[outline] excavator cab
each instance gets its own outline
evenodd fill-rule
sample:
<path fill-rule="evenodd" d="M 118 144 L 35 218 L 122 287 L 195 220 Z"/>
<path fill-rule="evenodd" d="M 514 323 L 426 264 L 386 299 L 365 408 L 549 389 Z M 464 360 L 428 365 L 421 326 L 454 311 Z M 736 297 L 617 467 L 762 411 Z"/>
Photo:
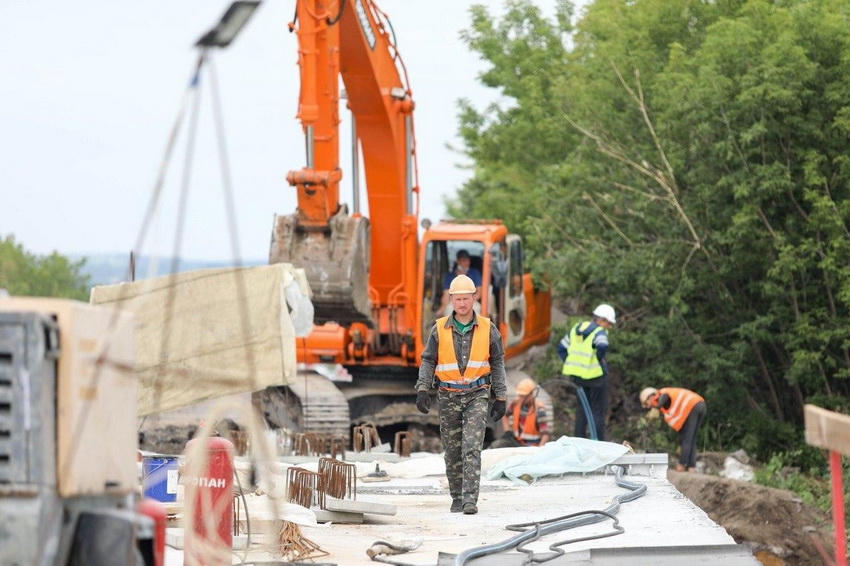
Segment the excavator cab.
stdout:
<path fill-rule="evenodd" d="M 472 240 L 433 240 L 425 248 L 425 279 L 423 295 L 423 310 L 422 317 L 424 325 L 429 328 L 438 317 L 451 314 L 452 310 L 447 294 L 448 286 L 455 275 L 464 272 L 481 285 L 480 293 L 483 293 L 484 287 L 482 278 L 484 263 L 484 247 L 481 242 Z M 483 315 L 480 294 L 476 298 L 475 310 Z"/>
<path fill-rule="evenodd" d="M 535 343 L 540 343 L 548 338 L 548 320 L 549 296 L 548 291 L 534 289 L 530 274 L 524 272 L 524 255 L 521 237 L 509 233 L 499 220 L 445 220 L 435 226 L 430 226 L 423 236 L 420 253 L 422 260 L 420 290 L 421 325 L 420 329 L 421 348 L 437 318 L 451 314 L 451 305 L 445 292 L 455 272 L 459 253 L 469 256 L 468 265 L 473 280 L 480 278 L 481 283 L 474 308 L 478 313 L 491 319 L 500 329 L 507 350 L 520 351 Z"/>

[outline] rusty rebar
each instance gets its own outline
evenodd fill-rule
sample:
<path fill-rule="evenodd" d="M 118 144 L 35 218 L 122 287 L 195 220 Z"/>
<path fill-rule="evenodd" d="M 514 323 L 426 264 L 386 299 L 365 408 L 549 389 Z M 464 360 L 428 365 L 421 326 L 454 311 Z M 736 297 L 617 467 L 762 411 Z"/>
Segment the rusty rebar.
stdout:
<path fill-rule="evenodd" d="M 347 440 L 345 436 L 334 435 L 330 439 L 330 454 L 332 458 L 337 458 L 339 455 L 341 459 L 345 459 L 346 442 Z"/>
<path fill-rule="evenodd" d="M 394 446 L 396 454 L 400 456 L 410 456 L 411 449 L 410 444 L 410 433 L 407 431 L 400 431 L 395 434 Z"/>
<path fill-rule="evenodd" d="M 325 496 L 330 496 L 339 499 L 356 499 L 356 465 L 344 462 L 331 458 L 321 458 L 319 461 L 318 471 L 320 478 L 320 488 L 318 491 L 319 505 L 323 510 L 325 507 Z"/>
<path fill-rule="evenodd" d="M 354 452 L 371 452 L 371 447 L 380 445 L 380 438 L 374 424 L 370 422 L 366 422 L 354 427 L 353 438 L 352 442 Z"/>
<path fill-rule="evenodd" d="M 320 474 L 297 467 L 292 467 L 287 470 L 287 498 L 289 502 L 298 504 L 304 507 L 309 508 L 313 505 L 320 482 Z"/>

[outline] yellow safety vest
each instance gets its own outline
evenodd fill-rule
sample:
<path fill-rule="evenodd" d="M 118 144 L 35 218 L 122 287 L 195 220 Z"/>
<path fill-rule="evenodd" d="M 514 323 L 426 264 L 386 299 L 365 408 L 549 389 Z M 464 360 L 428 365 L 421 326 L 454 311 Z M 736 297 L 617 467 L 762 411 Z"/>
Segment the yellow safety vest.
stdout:
<path fill-rule="evenodd" d="M 473 330 L 470 358 L 462 376 L 455 352 L 452 327 L 445 327 L 450 317 L 446 316 L 437 320 L 436 325 L 438 336 L 438 354 L 435 375 L 439 381 L 439 388 L 448 390 L 461 391 L 472 389 L 486 384 L 483 378 L 490 374 L 489 353 L 490 343 L 489 339 L 491 320 L 482 316 L 476 316 L 478 327 Z"/>
<path fill-rule="evenodd" d="M 585 329 L 590 324 L 589 320 L 583 323 L 577 324 L 570 330 L 570 343 L 567 356 L 562 369 L 562 375 L 575 376 L 587 380 L 601 377 L 604 373 L 593 346 L 594 337 L 604 329 L 600 325 L 584 338 L 578 331 Z"/>

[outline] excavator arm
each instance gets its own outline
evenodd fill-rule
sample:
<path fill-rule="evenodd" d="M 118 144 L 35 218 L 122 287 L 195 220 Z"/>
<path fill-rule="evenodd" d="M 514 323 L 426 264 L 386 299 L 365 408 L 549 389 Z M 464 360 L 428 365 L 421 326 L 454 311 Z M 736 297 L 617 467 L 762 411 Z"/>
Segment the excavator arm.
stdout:
<path fill-rule="evenodd" d="M 482 279 L 481 314 L 494 320 L 502 331 L 508 356 L 548 340 L 548 294 L 533 291 L 530 276 L 523 274 L 521 242 L 498 220 L 441 222 L 424 230 L 420 246 L 417 228 L 419 190 L 416 172 L 412 94 L 387 16 L 370 0 L 296 0 L 296 18 L 289 28 L 297 34 L 301 89 L 297 115 L 306 139 L 306 164 L 286 177 L 297 193 L 298 206 L 294 214 L 276 217 L 269 262 L 289 262 L 305 270 L 312 289 L 316 325 L 307 337 L 297 339 L 297 357 L 306 365 L 287 388 L 269 388 L 254 399 L 274 426 L 339 434 L 348 433 L 351 426 L 370 422 L 390 433 L 406 428 L 436 441 L 437 415 L 423 416 L 414 406 L 419 354 L 438 314 L 434 308 L 443 292 L 443 282 L 458 251 L 464 249 L 478 261 Z M 340 139 L 340 98 L 345 100 L 352 122 L 352 166 L 349 172 L 354 191 L 351 210 L 340 202 L 340 154 L 347 142 Z M 361 176 L 368 201 L 368 221 L 359 205 Z M 330 375 L 326 364 L 338 364 Z"/>
<path fill-rule="evenodd" d="M 286 179 L 297 191 L 298 207 L 295 214 L 276 217 L 269 263 L 290 262 L 305 269 L 313 290 L 317 324 L 334 320 L 344 326 L 361 322 L 389 339 L 372 348 L 398 350 L 402 343 L 410 344 L 409 329 L 414 327 L 417 315 L 414 303 L 417 272 L 417 212 L 418 208 L 411 93 L 386 17 L 371 0 L 297 0 L 296 21 L 290 26 L 297 34 L 301 87 L 298 114 L 306 140 L 306 164 L 302 169 L 289 172 Z M 353 122 L 355 167 L 358 141 L 362 151 L 365 183 L 371 222 L 362 215 L 355 195 L 353 212 L 340 203 L 340 76 L 343 81 Z M 360 177 L 355 171 L 352 181 L 357 196 Z"/>

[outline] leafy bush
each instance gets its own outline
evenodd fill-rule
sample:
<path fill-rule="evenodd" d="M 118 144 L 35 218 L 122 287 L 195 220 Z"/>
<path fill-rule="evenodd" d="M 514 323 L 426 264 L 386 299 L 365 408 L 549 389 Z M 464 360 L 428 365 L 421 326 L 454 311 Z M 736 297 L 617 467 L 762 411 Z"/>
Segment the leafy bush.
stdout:
<path fill-rule="evenodd" d="M 824 510 L 830 511 L 832 507 L 830 477 L 827 471 L 826 457 L 823 451 L 808 446 L 803 448 L 786 452 L 775 453 L 769 459 L 766 464 L 755 471 L 755 482 L 765 486 L 791 491 L 797 494 L 805 503 L 814 505 Z M 844 484 L 848 485 L 850 481 L 850 468 L 845 460 L 842 467 Z M 845 492 L 845 509 L 850 509 L 850 494 Z"/>

